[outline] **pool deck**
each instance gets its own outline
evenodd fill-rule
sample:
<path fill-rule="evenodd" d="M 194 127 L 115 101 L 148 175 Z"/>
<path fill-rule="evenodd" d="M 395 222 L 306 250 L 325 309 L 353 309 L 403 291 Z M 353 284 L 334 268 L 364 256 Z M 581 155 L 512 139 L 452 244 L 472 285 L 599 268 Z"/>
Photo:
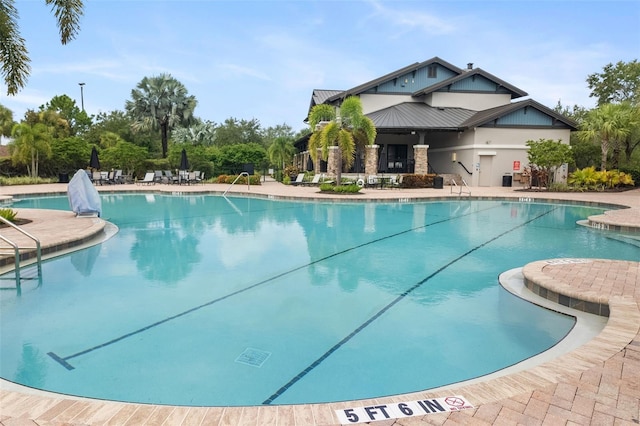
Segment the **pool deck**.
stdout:
<path fill-rule="evenodd" d="M 488 425 L 493 424 L 516 425 L 638 425 L 640 421 L 640 262 L 594 259 L 541 259 L 523 266 L 524 283 L 535 293 L 554 301 L 590 312 L 610 313 L 607 324 L 600 334 L 576 350 L 520 372 L 467 384 L 452 385 L 442 389 L 375 399 L 327 404 L 245 407 L 174 407 L 92 400 L 45 393 L 0 381 L 0 425 L 339 425 L 335 410 L 372 406 L 392 406 L 396 403 L 461 395 L 475 407 L 463 411 L 384 420 L 378 408 L 375 425 Z M 629 207 L 588 218 L 590 225 L 596 228 L 622 231 L 640 239 L 640 189 L 615 193 L 565 193 L 523 192 L 504 187 L 474 188 L 470 190 L 474 199 L 515 199 L 523 202 L 555 200 Z M 76 218 L 73 213 L 16 208 L 19 217 L 33 220 L 23 228 L 40 239 L 44 253 L 49 255 L 75 249 L 79 243 L 88 243 L 104 230 L 105 222 L 97 218 Z M 286 186 L 270 180 L 259 186 L 233 186 L 228 194 L 261 196 L 285 199 L 345 199 L 398 201 L 459 198 L 448 186 L 442 189 L 365 189 L 358 195 L 334 197 L 319 193 L 316 187 Z M 209 184 L 189 186 L 149 185 L 107 185 L 97 187 L 100 192 L 137 191 L 223 193 L 229 186 Z M 0 207 L 4 198 L 32 194 L 66 194 L 66 184 L 0 187 Z M 0 251 L 0 271 L 12 265 L 11 255 Z M 2 228 L 2 235 L 19 240 L 12 229 Z"/>

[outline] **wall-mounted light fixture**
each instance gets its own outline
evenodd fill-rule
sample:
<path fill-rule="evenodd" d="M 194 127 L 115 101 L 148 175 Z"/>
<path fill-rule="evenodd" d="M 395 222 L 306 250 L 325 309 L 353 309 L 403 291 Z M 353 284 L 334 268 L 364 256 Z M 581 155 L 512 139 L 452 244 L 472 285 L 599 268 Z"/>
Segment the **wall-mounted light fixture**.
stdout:
<path fill-rule="evenodd" d="M 456 162 L 457 160 L 457 153 L 455 152 L 454 151 L 451 155 L 451 160 L 452 162 Z"/>

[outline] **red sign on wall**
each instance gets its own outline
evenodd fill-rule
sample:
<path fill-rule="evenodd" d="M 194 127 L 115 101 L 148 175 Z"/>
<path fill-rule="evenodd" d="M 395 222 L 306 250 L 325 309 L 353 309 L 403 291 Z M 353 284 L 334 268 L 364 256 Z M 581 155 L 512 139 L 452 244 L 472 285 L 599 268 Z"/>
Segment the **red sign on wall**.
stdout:
<path fill-rule="evenodd" d="M 513 170 L 516 171 L 520 170 L 520 161 L 516 161 L 518 160 L 514 161 L 513 162 Z"/>

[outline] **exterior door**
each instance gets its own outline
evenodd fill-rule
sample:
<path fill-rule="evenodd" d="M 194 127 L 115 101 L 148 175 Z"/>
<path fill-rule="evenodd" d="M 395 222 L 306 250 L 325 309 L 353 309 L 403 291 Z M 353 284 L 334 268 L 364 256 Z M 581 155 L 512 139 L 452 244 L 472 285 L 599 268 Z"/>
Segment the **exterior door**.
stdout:
<path fill-rule="evenodd" d="M 486 187 L 491 186 L 492 169 L 493 155 L 479 155 L 480 163 L 479 178 L 478 185 L 482 187 Z"/>

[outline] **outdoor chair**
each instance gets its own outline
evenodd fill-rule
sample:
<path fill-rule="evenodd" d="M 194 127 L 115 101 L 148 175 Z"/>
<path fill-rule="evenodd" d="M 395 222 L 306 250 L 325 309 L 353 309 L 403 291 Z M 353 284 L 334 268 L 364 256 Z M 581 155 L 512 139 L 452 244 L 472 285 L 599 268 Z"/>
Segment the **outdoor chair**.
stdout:
<path fill-rule="evenodd" d="M 318 185 L 320 184 L 320 180 L 323 175 L 321 174 L 315 174 L 313 178 L 310 182 L 303 182 L 302 184 L 305 186 L 313 186 Z"/>
<path fill-rule="evenodd" d="M 138 184 L 145 185 L 145 184 L 148 185 L 155 184 L 155 173 L 153 172 L 147 172 L 143 180 L 137 182 Z"/>
<path fill-rule="evenodd" d="M 94 171 L 92 174 L 92 180 L 94 184 L 97 184 L 102 185 L 104 181 L 103 180 L 102 173 L 99 171 Z"/>
<path fill-rule="evenodd" d="M 158 183 L 162 183 L 162 171 L 156 170 L 154 173 L 154 182 Z"/>
<path fill-rule="evenodd" d="M 164 173 L 164 177 L 166 180 L 168 184 L 173 184 L 178 183 L 178 177 L 173 175 L 171 171 L 169 170 L 165 170 Z"/>
<path fill-rule="evenodd" d="M 303 182 L 305 175 L 304 173 L 299 173 L 297 176 L 295 181 L 291 182 L 292 185 L 296 186 L 302 184 L 303 184 Z"/>

